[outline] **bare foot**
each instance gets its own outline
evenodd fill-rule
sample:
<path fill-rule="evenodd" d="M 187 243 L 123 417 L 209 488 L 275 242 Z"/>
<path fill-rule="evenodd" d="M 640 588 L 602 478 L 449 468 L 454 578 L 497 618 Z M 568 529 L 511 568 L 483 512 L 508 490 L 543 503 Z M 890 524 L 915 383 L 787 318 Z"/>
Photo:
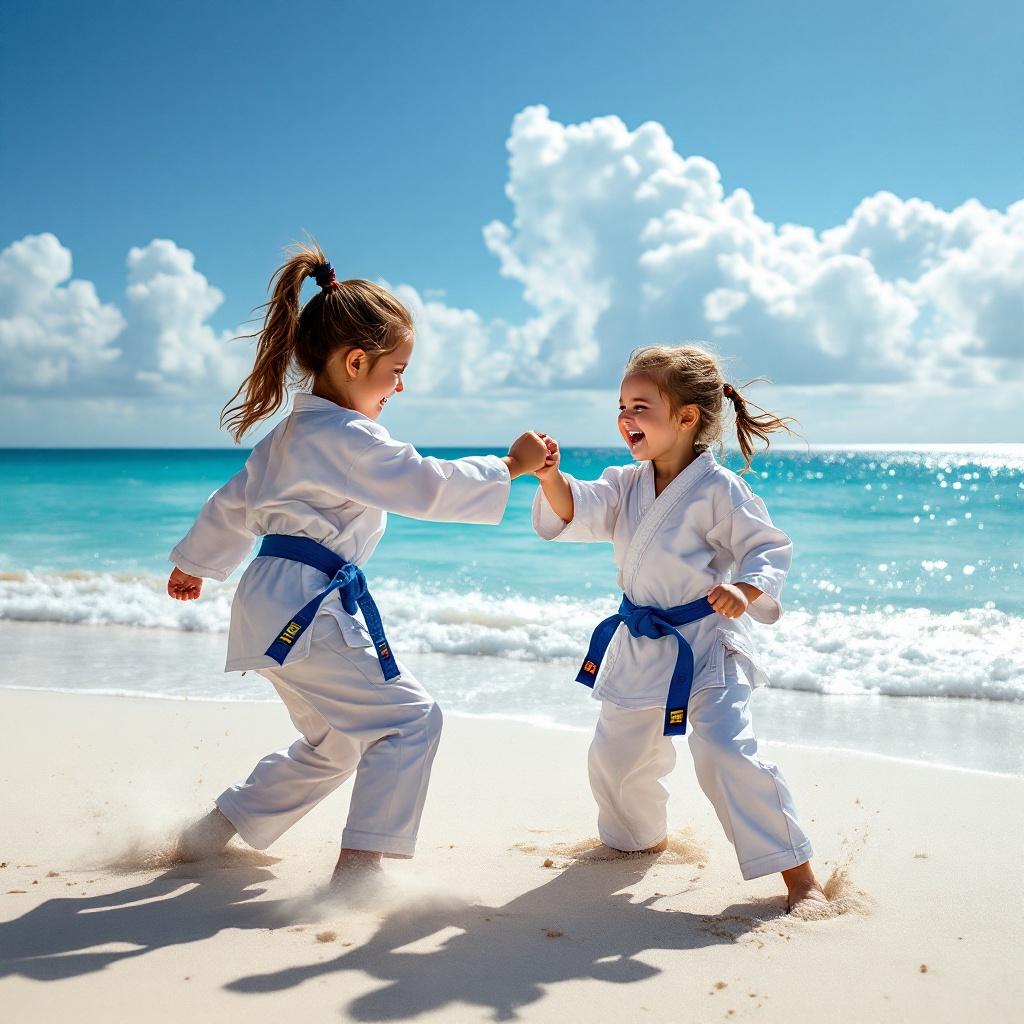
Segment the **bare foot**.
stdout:
<path fill-rule="evenodd" d="M 787 904 L 787 912 L 793 916 L 811 918 L 821 916 L 823 911 L 827 911 L 829 904 L 824 892 L 814 875 L 809 862 L 805 862 L 803 865 L 781 872 L 788 889 Z"/>
<path fill-rule="evenodd" d="M 606 846 L 606 848 L 612 851 L 613 856 L 618 857 L 640 857 L 664 852 L 668 847 L 668 839 L 666 836 L 662 841 L 650 847 L 644 849 L 633 851 L 626 851 Z"/>
<path fill-rule="evenodd" d="M 372 901 L 383 889 L 386 877 L 381 864 L 382 853 L 374 851 L 353 850 L 342 848 L 331 879 L 330 889 L 333 896 L 343 897 L 345 901 L 354 905 L 361 905 Z"/>
<path fill-rule="evenodd" d="M 668 847 L 668 839 L 666 836 L 661 842 L 643 850 L 637 851 L 637 855 L 655 854 L 657 853 L 664 852 Z"/>
<path fill-rule="evenodd" d="M 226 845 L 237 833 L 234 826 L 219 809 L 215 808 L 205 816 L 186 829 L 179 838 L 179 854 L 182 861 L 188 863 L 202 860 L 220 853 Z"/>
<path fill-rule="evenodd" d="M 332 885 L 349 877 L 372 877 L 376 875 L 383 876 L 383 870 L 381 865 L 382 853 L 377 851 L 370 851 L 342 848 L 332 876 Z"/>

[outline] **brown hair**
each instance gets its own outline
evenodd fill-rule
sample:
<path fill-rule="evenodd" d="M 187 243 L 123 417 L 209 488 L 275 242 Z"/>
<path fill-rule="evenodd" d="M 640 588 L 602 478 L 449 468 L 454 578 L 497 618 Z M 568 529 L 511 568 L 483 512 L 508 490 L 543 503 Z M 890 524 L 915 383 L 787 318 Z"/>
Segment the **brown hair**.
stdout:
<path fill-rule="evenodd" d="M 271 298 L 263 307 L 266 311 L 262 330 L 251 336 L 259 339 L 253 368 L 221 412 L 221 425 L 227 428 L 237 442 L 256 423 L 274 414 L 284 403 L 288 387 L 303 386 L 321 373 L 337 349 L 361 348 L 368 353 L 372 362 L 398 347 L 413 331 L 413 321 L 406 307 L 387 290 L 365 279 L 338 281 L 321 248 L 313 241 L 309 245 L 295 244 L 290 255 L 271 277 Z M 315 277 L 322 288 L 300 310 L 300 292 L 305 278 Z"/>
<path fill-rule="evenodd" d="M 731 400 L 735 416 L 735 424 L 739 447 L 745 463 L 742 473 L 749 472 L 755 450 L 755 438 L 765 441 L 765 448 L 770 446 L 770 434 L 779 431 L 794 433 L 788 424 L 797 422 L 792 417 L 779 417 L 747 401 L 737 388 L 725 382 L 720 366 L 712 354 L 697 346 L 652 346 L 636 349 L 631 353 L 623 375 L 641 374 L 651 378 L 668 400 L 673 413 L 687 405 L 696 405 L 701 418 L 696 441 L 697 449 L 708 449 L 721 442 L 724 399 Z M 765 378 L 756 378 L 747 382 L 746 387 Z M 750 408 L 760 411 L 752 415 Z"/>

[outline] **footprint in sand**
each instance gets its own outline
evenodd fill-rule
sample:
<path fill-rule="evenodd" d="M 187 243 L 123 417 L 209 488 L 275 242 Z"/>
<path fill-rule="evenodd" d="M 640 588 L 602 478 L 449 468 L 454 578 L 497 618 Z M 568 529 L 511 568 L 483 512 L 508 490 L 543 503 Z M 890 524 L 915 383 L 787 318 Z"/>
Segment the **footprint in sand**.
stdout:
<path fill-rule="evenodd" d="M 646 858 L 656 859 L 659 864 L 699 864 L 702 868 L 708 857 L 707 850 L 695 837 L 690 829 L 670 833 L 666 850 L 655 853 L 634 853 L 615 850 L 603 844 L 597 836 L 571 843 L 556 843 L 548 845 L 527 842 L 514 844 L 513 849 L 529 854 L 544 854 L 546 858 L 542 862 L 544 867 L 565 867 L 572 863 L 595 863 Z"/>

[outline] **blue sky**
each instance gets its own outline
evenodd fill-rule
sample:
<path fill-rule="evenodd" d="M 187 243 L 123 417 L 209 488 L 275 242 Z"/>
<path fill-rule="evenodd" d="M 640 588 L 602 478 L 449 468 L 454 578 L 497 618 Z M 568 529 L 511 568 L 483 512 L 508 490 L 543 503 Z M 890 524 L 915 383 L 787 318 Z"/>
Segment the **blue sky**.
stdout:
<path fill-rule="evenodd" d="M 733 4 L 451 3 L 417 4 L 9 4 L 0 46 L 0 250 L 26 237 L 52 234 L 73 258 L 74 278 L 94 284 L 99 303 L 122 311 L 127 326 L 107 347 L 144 346 L 153 318 L 125 305 L 128 252 L 167 238 L 177 249 L 162 256 L 184 274 L 181 251 L 223 299 L 201 322 L 217 335 L 234 330 L 260 300 L 283 245 L 305 229 L 316 233 L 342 275 L 378 278 L 413 288 L 425 301 L 478 316 L 487 343 L 533 359 L 493 325 L 530 323 L 538 308 L 524 297 L 538 277 L 501 273 L 500 244 L 485 245 L 481 229 L 498 219 L 514 231 L 505 256 L 531 259 L 538 274 L 547 257 L 530 242 L 530 218 L 550 215 L 529 207 L 534 189 L 559 187 L 536 168 L 510 177 L 507 147 L 517 114 L 543 104 L 549 124 L 569 127 L 614 114 L 631 134 L 649 120 L 661 126 L 681 158 L 702 157 L 718 170 L 725 195 L 744 188 L 760 220 L 822 231 L 845 223 L 864 198 L 886 191 L 949 213 L 971 198 L 1001 214 L 1024 196 L 1024 155 L 1019 128 L 1024 72 L 1019 50 L 1024 14 L 1018 4 L 983 3 Z M 100 387 L 94 366 L 76 386 L 74 365 L 60 387 L 45 388 L 24 374 L 5 390 L 13 404 L 0 443 L 159 443 L 144 425 L 146 407 L 180 408 L 189 388 L 163 388 L 152 394 Z M 989 413 L 987 426 L 950 424 L 934 401 L 902 423 L 871 412 L 892 407 L 887 385 L 905 395 L 906 365 L 869 381 L 862 367 L 803 380 L 786 370 L 800 359 L 774 360 L 769 329 L 758 366 L 742 343 L 742 366 L 805 392 L 779 392 L 814 418 L 843 399 L 843 383 L 874 389 L 850 397 L 850 416 L 816 431 L 821 440 L 1014 440 L 1014 416 Z M 992 318 L 1009 315 L 1000 292 L 983 319 L 917 296 L 916 342 L 933 352 L 986 360 L 978 374 L 928 372 L 935 386 L 972 388 L 974 403 L 1020 366 Z M 587 417 L 603 415 L 598 368 L 611 370 L 621 353 L 617 334 L 599 324 L 595 331 L 610 356 L 573 381 L 554 369 L 544 384 L 575 440 L 604 440 L 608 432 Z M 488 378 L 486 441 L 493 442 L 528 408 L 520 380 Z M 191 423 L 167 435 L 167 443 L 218 443 L 216 432 Z M 729 312 L 718 345 L 765 326 L 762 320 L 740 322 Z M 459 401 L 447 428 L 432 429 L 424 441 L 460 440 Z M 415 422 L 453 397 L 436 389 L 418 400 Z M 436 345 L 452 344 L 446 312 L 434 310 Z M 1017 228 L 1004 226 L 983 252 L 1005 251 Z M 907 319 L 896 297 L 882 297 L 878 315 Z M 194 410 L 206 417 L 226 395 L 205 394 Z M 731 311 L 736 282 L 717 283 L 716 295 Z M 685 322 L 679 337 L 705 336 L 708 323 Z M 922 324 L 949 318 L 941 338 Z M 623 317 L 612 297 L 603 323 Z M 972 241 L 984 230 L 981 213 L 973 217 Z M 585 217 L 615 218 L 616 204 Z M 962 229 L 932 222 L 950 240 Z M 665 334 L 667 312 L 647 327 Z M 621 132 L 601 152 L 625 147 Z M 891 231 L 907 234 L 902 211 Z M 1004 274 L 987 292 L 1015 283 Z M 31 345 L 23 331 L 6 344 Z M 810 338 L 832 329 L 804 325 Z M 93 404 L 105 402 L 102 430 Z"/>

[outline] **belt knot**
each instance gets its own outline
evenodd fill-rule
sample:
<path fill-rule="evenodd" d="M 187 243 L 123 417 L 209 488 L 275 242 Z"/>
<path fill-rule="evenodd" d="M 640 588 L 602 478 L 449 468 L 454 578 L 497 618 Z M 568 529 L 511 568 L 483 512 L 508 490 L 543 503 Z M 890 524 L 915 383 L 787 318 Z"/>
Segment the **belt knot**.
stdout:
<path fill-rule="evenodd" d="M 656 639 L 668 636 L 673 632 L 672 628 L 659 613 L 660 610 L 649 606 L 635 606 L 623 614 L 623 621 L 632 636 Z"/>
<path fill-rule="evenodd" d="M 367 587 L 365 575 L 362 570 L 353 564 L 349 563 L 339 570 L 332 582 L 338 589 L 341 602 L 346 612 L 351 615 L 355 615 L 358 608 L 358 602 L 367 592 Z"/>

